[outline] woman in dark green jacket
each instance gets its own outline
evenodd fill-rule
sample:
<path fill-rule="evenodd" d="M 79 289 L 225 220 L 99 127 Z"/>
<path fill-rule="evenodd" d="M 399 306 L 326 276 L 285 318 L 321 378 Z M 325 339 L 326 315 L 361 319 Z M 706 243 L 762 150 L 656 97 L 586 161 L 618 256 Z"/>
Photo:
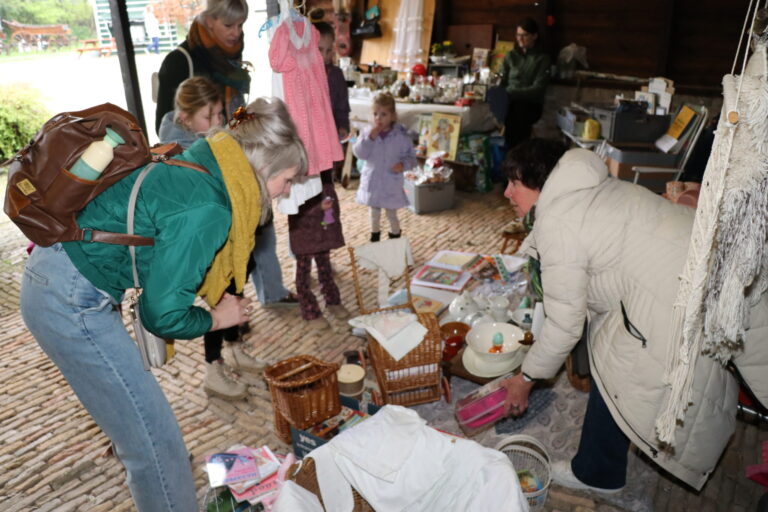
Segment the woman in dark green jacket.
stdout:
<path fill-rule="evenodd" d="M 241 290 L 246 278 L 246 265 L 254 243 L 253 234 L 262 216 L 267 214 L 269 201 L 288 192 L 291 182 L 302 177 L 306 170 L 306 153 L 282 100 L 259 99 L 240 112 L 228 126 L 198 141 L 177 158 L 204 166 L 209 174 L 177 166 L 157 164 L 142 183 L 135 208 L 135 234 L 154 238 L 154 246 L 136 247 L 138 279 L 143 290 L 138 303 L 146 328 L 164 338 L 192 339 L 210 331 L 248 321 L 248 300 L 223 293 L 232 278 Z M 138 348 L 126 330 L 118 307 L 125 291 L 133 286 L 131 258 L 127 246 L 80 242 L 70 242 L 34 248 L 25 269 L 21 293 L 21 308 L 24 321 L 44 351 L 56 364 L 90 414 L 114 444 L 116 454 L 125 465 L 132 496 L 139 511 L 191 511 L 197 509 L 195 488 L 188 456 L 175 416 L 152 373 L 144 370 Z M 96 197 L 78 216 L 79 227 L 126 233 L 128 199 L 140 168 Z M 196 295 L 203 296 L 211 309 L 194 306 Z"/>

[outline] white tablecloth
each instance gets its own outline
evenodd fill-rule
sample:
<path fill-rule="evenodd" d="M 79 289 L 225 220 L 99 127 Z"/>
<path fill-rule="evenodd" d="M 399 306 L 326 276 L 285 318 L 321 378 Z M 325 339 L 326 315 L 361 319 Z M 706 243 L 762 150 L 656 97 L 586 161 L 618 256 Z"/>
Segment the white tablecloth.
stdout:
<path fill-rule="evenodd" d="M 461 131 L 465 133 L 472 132 L 488 132 L 498 127 L 487 103 L 483 102 L 476 102 L 470 107 L 460 107 L 453 105 L 426 103 L 403 103 L 397 102 L 397 121 L 404 125 L 409 131 L 418 132 L 418 119 L 420 114 L 443 113 L 461 115 Z M 351 107 L 350 120 L 353 127 L 362 129 L 371 124 L 373 97 L 356 97 L 351 89 L 349 101 Z"/>

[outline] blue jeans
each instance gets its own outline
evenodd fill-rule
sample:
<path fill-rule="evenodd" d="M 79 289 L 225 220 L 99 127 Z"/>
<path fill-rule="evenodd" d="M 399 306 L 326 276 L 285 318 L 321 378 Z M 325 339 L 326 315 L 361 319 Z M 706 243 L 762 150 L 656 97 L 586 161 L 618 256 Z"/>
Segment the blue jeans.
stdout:
<path fill-rule="evenodd" d="M 617 489 L 625 486 L 628 455 L 630 441 L 619 427 L 613 418 L 596 384 L 593 382 L 590 387 L 588 402 L 578 452 L 571 462 L 571 468 L 575 476 L 582 482 L 588 485 L 604 489 Z"/>
<path fill-rule="evenodd" d="M 256 243 L 252 255 L 254 268 L 250 275 L 257 294 L 259 302 L 263 305 L 278 301 L 288 296 L 290 292 L 283 286 L 282 272 L 276 252 L 276 236 L 274 223 L 271 221 L 260 229 L 256 238 Z"/>
<path fill-rule="evenodd" d="M 173 411 L 152 373 L 144 370 L 137 346 L 125 328 L 114 298 L 93 286 L 74 266 L 60 243 L 47 248 L 36 246 L 26 264 L 21 289 L 21 310 L 24 321 L 41 348 L 57 366 L 83 405 L 104 432 L 114 443 L 115 453 L 126 468 L 128 485 L 137 508 L 140 512 L 169 511 L 187 512 L 197 510 L 196 493 L 188 454 Z"/>

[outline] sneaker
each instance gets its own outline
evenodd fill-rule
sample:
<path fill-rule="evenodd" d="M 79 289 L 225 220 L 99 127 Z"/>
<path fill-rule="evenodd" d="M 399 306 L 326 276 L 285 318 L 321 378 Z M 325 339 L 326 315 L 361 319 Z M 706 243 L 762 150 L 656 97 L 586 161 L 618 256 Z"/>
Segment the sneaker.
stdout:
<path fill-rule="evenodd" d="M 330 323 L 323 317 L 321 316 L 314 319 L 305 321 L 306 327 L 311 331 L 320 331 L 330 329 Z"/>
<path fill-rule="evenodd" d="M 245 398 L 248 393 L 246 385 L 231 378 L 224 372 L 224 366 L 221 360 L 206 364 L 206 372 L 204 382 L 204 390 L 208 395 L 218 397 L 227 400 L 239 400 Z"/>
<path fill-rule="evenodd" d="M 574 489 L 596 492 L 606 494 L 613 494 L 622 491 L 624 487 L 613 489 L 607 489 L 590 486 L 580 481 L 573 473 L 570 460 L 560 460 L 552 463 L 551 470 L 552 481 L 561 486 Z"/>
<path fill-rule="evenodd" d="M 289 294 L 281 299 L 277 301 L 271 302 L 263 305 L 263 307 L 268 308 L 293 307 L 297 307 L 299 304 L 298 298 L 293 292 L 289 292 Z"/>
<path fill-rule="evenodd" d="M 262 373 L 267 364 L 247 353 L 244 349 L 244 343 L 240 342 L 233 342 L 228 344 L 229 346 L 229 350 L 224 352 L 226 363 L 233 369 L 251 373 L 260 374 Z"/>

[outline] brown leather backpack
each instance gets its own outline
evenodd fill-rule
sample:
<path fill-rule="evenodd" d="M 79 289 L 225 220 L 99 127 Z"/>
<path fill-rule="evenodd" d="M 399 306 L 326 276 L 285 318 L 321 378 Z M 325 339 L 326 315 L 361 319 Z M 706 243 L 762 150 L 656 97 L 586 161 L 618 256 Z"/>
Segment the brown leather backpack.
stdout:
<path fill-rule="evenodd" d="M 136 120 L 130 113 L 109 103 L 81 111 L 60 113 L 48 120 L 33 139 L 9 161 L 8 181 L 5 198 L 4 211 L 29 239 L 39 245 L 47 247 L 57 242 L 81 240 L 126 245 L 153 245 L 153 238 L 79 228 L 75 215 L 101 192 L 136 169 L 155 160 L 207 172 L 201 166 L 167 158 L 182 151 L 176 143 L 150 150 L 147 141 Z M 91 143 L 104 137 L 108 126 L 122 137 L 125 143 L 114 148 L 114 158 L 96 181 L 81 179 L 68 171 Z"/>

